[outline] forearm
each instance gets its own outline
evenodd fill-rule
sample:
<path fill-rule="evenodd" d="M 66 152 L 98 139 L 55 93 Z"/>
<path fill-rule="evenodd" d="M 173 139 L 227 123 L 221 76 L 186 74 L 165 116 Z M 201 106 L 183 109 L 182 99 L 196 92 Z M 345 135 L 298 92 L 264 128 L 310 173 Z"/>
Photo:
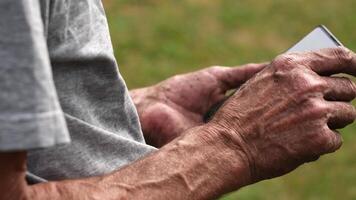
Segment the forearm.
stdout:
<path fill-rule="evenodd" d="M 215 134 L 209 134 L 205 133 L 205 128 L 199 127 L 190 130 L 181 137 L 168 144 L 155 153 L 107 176 L 90 178 L 81 180 L 64 181 L 40 184 L 30 187 L 30 193 L 33 197 L 51 199 L 161 199 L 211 199 L 231 190 L 239 188 L 247 183 L 246 164 L 241 154 L 232 147 L 228 147 L 229 142 L 217 142 L 222 140 L 215 137 Z"/>

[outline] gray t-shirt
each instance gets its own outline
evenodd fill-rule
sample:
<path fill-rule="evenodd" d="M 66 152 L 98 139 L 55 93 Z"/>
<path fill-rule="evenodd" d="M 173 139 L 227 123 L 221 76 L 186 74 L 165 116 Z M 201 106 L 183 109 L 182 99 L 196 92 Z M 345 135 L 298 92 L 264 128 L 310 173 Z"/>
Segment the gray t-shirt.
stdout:
<path fill-rule="evenodd" d="M 156 149 L 145 144 L 138 118 L 137 113 L 131 100 L 126 86 L 119 72 L 114 56 L 103 6 L 100 0 L 1 0 L 0 5 L 0 145 L 0 151 L 29 150 L 28 157 L 28 180 L 32 183 L 41 181 L 83 177 L 105 174 L 113 171 Z"/>

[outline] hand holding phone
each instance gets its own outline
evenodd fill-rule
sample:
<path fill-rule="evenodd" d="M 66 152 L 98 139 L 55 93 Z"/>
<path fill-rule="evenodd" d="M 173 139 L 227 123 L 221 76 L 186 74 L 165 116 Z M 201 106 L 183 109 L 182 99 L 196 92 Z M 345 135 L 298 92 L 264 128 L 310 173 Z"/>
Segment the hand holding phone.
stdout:
<path fill-rule="evenodd" d="M 313 51 L 325 48 L 331 48 L 336 47 L 343 46 L 339 40 L 323 25 L 319 25 L 312 31 L 308 34 L 292 47 L 285 52 L 287 53 L 294 52 Z M 204 117 L 205 122 L 209 121 L 212 117 L 230 96 L 234 94 L 234 92 L 227 96 L 226 99 L 212 106 L 210 110 L 208 111 Z"/>

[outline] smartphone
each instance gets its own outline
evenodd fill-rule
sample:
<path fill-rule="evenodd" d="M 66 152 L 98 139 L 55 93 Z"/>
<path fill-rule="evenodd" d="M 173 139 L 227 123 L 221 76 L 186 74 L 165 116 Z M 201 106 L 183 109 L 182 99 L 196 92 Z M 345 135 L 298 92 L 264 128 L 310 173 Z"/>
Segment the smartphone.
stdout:
<path fill-rule="evenodd" d="M 286 51 L 285 53 L 295 52 L 312 51 L 319 50 L 319 49 L 336 47 L 343 46 L 341 42 L 323 25 L 319 25 L 297 43 Z M 233 92 L 222 101 L 212 106 L 209 111 L 205 114 L 203 120 L 207 123 L 212 117 L 228 98 L 234 94 L 234 92 Z"/>
<path fill-rule="evenodd" d="M 330 48 L 334 47 L 343 46 L 341 42 L 323 25 L 320 25 L 317 27 L 292 47 L 285 53 L 294 52 L 313 51 L 325 48 Z"/>

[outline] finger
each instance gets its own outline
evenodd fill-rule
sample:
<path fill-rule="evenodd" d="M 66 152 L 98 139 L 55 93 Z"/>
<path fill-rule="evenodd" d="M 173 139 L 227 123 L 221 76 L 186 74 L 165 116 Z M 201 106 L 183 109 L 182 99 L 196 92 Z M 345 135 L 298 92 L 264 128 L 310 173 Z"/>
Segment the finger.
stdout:
<path fill-rule="evenodd" d="M 304 64 L 320 75 L 330 75 L 340 73 L 344 73 L 349 74 L 355 76 L 356 74 L 356 54 L 344 47 L 339 47 L 337 48 L 332 48 L 322 49 L 318 51 L 309 52 L 298 54 L 304 57 L 300 60 L 300 64 Z"/>
<path fill-rule="evenodd" d="M 356 117 L 356 110 L 352 104 L 343 102 L 329 102 L 329 107 L 331 111 L 328 117 L 328 121 L 327 125 L 328 125 L 330 129 L 336 129 L 343 128 L 354 121 Z"/>
<path fill-rule="evenodd" d="M 327 144 L 325 144 L 325 148 L 323 154 L 335 152 L 337 150 L 342 146 L 343 140 L 341 135 L 338 131 L 328 129 L 330 130 L 326 130 L 324 134 L 327 139 L 328 137 Z"/>
<path fill-rule="evenodd" d="M 352 101 L 356 96 L 356 84 L 349 79 L 350 78 L 342 77 L 323 77 L 323 78 L 326 82 L 328 86 L 328 88 L 325 93 L 324 96 L 325 99 L 331 101 Z"/>
<path fill-rule="evenodd" d="M 309 137 L 307 141 L 305 141 L 305 145 L 307 156 L 305 156 L 307 162 L 310 162 L 312 158 L 317 158 L 317 157 L 325 154 L 334 152 L 341 147 L 342 143 L 342 138 L 340 134 L 336 131 L 331 129 L 325 125 L 316 129 L 316 132 L 312 133 Z"/>
<path fill-rule="evenodd" d="M 219 68 L 212 70 L 212 73 L 223 86 L 226 90 L 238 87 L 249 79 L 254 75 L 263 69 L 269 64 L 267 63 L 261 63 L 259 64 L 249 64 L 237 67 L 231 67 Z"/>

